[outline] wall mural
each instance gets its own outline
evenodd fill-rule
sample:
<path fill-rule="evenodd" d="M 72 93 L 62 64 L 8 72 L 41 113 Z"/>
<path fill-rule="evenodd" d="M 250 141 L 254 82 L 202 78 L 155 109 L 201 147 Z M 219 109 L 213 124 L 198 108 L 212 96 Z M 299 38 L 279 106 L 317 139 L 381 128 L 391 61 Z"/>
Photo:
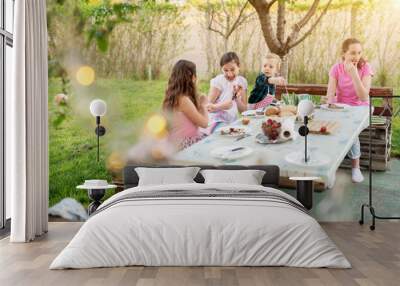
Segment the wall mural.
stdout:
<path fill-rule="evenodd" d="M 257 0 L 189 1 L 48 1 L 49 64 L 50 188 L 49 205 L 54 206 L 65 198 L 74 198 L 65 203 L 68 209 L 76 208 L 74 219 L 86 219 L 85 212 L 77 202 L 87 207 L 90 201 L 85 190 L 76 190 L 77 185 L 104 182 L 111 188 L 121 188 L 123 168 L 131 164 L 186 165 L 279 165 L 282 187 L 295 187 L 290 177 L 314 177 L 318 190 L 331 189 L 336 185 L 338 167 L 349 167 L 347 182 L 365 184 L 363 168 L 368 167 L 368 127 L 373 129 L 373 170 L 388 172 L 391 163 L 399 165 L 396 158 L 400 155 L 400 132 L 399 105 L 396 100 L 371 99 L 374 107 L 373 126 L 369 127 L 368 96 L 393 95 L 399 92 L 399 34 L 393 32 L 400 27 L 393 11 L 400 11 L 399 1 L 326 1 L 317 7 L 285 0 L 286 10 L 263 6 Z M 260 14 L 277 19 L 267 24 L 258 18 Z M 333 207 L 327 203 L 320 205 L 319 212 L 327 212 Z M 345 194 L 335 193 L 333 197 L 340 201 L 345 200 Z M 99 201 L 94 190 L 90 199 Z M 101 194 L 106 198 L 114 193 L 108 191 Z M 51 209 L 57 214 L 61 206 Z"/>

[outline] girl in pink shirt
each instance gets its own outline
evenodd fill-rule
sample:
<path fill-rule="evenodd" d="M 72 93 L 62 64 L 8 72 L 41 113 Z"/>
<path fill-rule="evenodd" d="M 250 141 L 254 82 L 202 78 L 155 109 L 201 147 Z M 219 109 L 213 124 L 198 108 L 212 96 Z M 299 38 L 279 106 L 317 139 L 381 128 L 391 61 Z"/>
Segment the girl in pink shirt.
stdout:
<path fill-rule="evenodd" d="M 163 103 L 163 110 L 168 113 L 170 120 L 171 118 L 170 136 L 170 140 L 175 144 L 178 149 L 183 149 L 202 139 L 205 136 L 200 132 L 199 128 L 206 128 L 208 125 L 208 113 L 206 108 L 207 98 L 198 94 L 196 84 L 196 67 L 194 63 L 186 60 L 179 60 L 173 68 L 168 84 Z"/>
<path fill-rule="evenodd" d="M 344 41 L 342 45 L 342 61 L 334 65 L 329 72 L 329 80 L 327 93 L 328 103 L 344 103 L 353 106 L 361 106 L 369 104 L 369 92 L 373 73 L 371 67 L 362 57 L 362 45 L 356 38 L 349 38 Z M 352 160 L 352 178 L 353 182 L 362 182 L 364 178 L 360 170 L 359 159 L 361 154 L 360 149 L 360 142 L 357 136 L 357 138 L 348 154 L 348 155 Z"/>

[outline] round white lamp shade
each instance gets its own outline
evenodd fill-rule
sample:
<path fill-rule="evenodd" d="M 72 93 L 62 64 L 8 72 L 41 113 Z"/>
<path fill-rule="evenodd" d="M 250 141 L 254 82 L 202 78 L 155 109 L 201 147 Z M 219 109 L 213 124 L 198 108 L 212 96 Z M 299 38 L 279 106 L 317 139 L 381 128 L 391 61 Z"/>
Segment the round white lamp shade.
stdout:
<path fill-rule="evenodd" d="M 301 100 L 298 105 L 298 115 L 302 117 L 311 115 L 313 113 L 314 109 L 314 105 L 312 101 L 308 99 L 303 99 L 305 100 Z"/>
<path fill-rule="evenodd" d="M 103 116 L 106 114 L 107 108 L 106 102 L 100 99 L 94 99 L 90 104 L 90 111 L 92 115 L 96 117 L 99 116 Z"/>

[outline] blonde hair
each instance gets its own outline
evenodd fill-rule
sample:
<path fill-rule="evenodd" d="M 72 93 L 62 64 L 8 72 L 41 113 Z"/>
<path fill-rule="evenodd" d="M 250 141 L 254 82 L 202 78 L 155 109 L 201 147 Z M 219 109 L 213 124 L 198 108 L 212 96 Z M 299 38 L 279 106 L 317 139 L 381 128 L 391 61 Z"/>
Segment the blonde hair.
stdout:
<path fill-rule="evenodd" d="M 264 63 L 269 60 L 275 60 L 276 62 L 276 66 L 278 72 L 280 69 L 281 63 L 281 59 L 278 55 L 273 53 L 269 53 L 264 59 Z"/>

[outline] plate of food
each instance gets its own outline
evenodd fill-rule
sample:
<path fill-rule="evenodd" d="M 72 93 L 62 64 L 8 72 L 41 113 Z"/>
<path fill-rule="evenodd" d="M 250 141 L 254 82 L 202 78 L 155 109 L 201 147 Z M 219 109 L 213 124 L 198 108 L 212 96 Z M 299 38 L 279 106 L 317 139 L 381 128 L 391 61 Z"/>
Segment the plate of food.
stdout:
<path fill-rule="evenodd" d="M 289 105 L 273 106 L 269 105 L 265 110 L 265 115 L 268 117 L 290 117 L 294 116 L 295 118 L 297 111 L 297 107 L 293 105 Z"/>
<path fill-rule="evenodd" d="M 226 160 L 230 160 L 237 159 L 250 155 L 253 151 L 250 147 L 240 146 L 223 146 L 212 150 L 210 154 L 214 157 L 219 159 Z"/>
<path fill-rule="evenodd" d="M 267 136 L 262 133 L 258 133 L 255 138 L 257 143 L 264 144 L 278 144 L 286 142 L 291 139 L 289 139 L 281 137 L 280 136 L 275 139 L 271 139 Z"/>
<path fill-rule="evenodd" d="M 325 110 L 339 112 L 348 111 L 349 105 L 341 103 L 328 103 L 326 104 L 322 104 L 320 107 L 320 108 Z"/>
<path fill-rule="evenodd" d="M 251 117 L 255 117 L 256 115 L 256 110 L 247 110 L 241 113 L 242 116 Z"/>
<path fill-rule="evenodd" d="M 250 132 L 250 128 L 245 126 L 226 126 L 222 127 L 216 131 L 217 133 L 223 136 L 232 137 L 236 137 L 245 135 L 245 134 Z"/>
<path fill-rule="evenodd" d="M 248 110 L 241 113 L 242 116 L 249 117 L 263 117 L 264 115 L 264 110 L 262 109 L 258 109 L 256 110 Z"/>
<path fill-rule="evenodd" d="M 308 124 L 309 132 L 312 134 L 325 135 L 329 135 L 334 133 L 336 130 L 340 128 L 340 126 L 339 122 L 335 121 L 328 121 L 314 120 L 316 121 L 312 121 Z"/>

